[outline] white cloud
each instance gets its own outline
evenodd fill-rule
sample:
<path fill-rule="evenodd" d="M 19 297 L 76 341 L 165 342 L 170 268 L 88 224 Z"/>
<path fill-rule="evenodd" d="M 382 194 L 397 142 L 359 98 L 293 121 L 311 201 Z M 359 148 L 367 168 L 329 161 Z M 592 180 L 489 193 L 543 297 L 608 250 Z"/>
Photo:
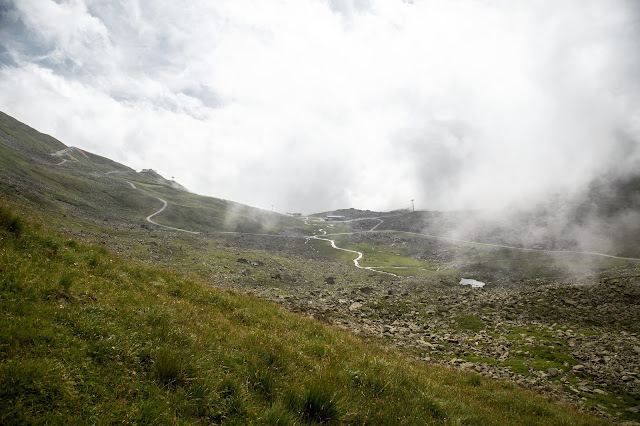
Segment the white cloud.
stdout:
<path fill-rule="evenodd" d="M 352 1 L 288 0 L 268 2 L 232 1 L 205 2 L 71 1 L 23 0 L 1 19 L 14 24 L 1 31 L 11 60 L 0 70 L 0 109 L 62 140 L 136 167 L 153 167 L 197 192 L 278 210 L 311 212 L 341 207 L 381 209 L 408 207 L 413 197 L 420 208 L 480 207 L 546 195 L 550 191 L 579 189 L 595 176 L 614 170 L 637 170 L 640 114 L 638 11 L 630 1 L 545 1 L 541 2 L 460 0 L 417 0 L 412 3 L 389 0 Z M 30 45 L 17 41 L 27 33 Z"/>

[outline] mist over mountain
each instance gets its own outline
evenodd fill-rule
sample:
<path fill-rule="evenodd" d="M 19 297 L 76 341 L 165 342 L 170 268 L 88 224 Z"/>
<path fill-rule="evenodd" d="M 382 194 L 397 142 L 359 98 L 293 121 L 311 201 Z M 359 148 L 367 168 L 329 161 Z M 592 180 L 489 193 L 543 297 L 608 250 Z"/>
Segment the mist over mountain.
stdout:
<path fill-rule="evenodd" d="M 347 207 L 385 211 L 411 207 L 433 211 L 534 207 L 554 200 L 587 197 L 591 184 L 599 180 L 624 181 L 640 168 L 640 82 L 640 11 L 634 0 L 505 1 L 332 1 L 314 0 L 258 4 L 244 1 L 182 4 L 90 1 L 59 2 L 5 1 L 0 8 L 0 109 L 67 143 L 141 170 L 151 164 L 164 176 L 174 176 L 192 191 L 270 209 L 308 213 Z"/>

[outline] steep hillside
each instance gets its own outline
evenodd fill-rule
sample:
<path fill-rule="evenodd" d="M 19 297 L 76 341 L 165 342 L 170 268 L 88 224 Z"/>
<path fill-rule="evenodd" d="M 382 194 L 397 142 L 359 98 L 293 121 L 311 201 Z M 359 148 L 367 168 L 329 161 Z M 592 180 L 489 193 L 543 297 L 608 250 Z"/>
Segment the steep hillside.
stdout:
<path fill-rule="evenodd" d="M 106 158 L 66 145 L 23 124 L 0 112 L 0 174 L 3 184 L 0 189 L 6 195 L 18 195 L 27 199 L 31 205 L 57 214 L 58 218 L 67 214 L 88 222 L 110 221 L 128 226 L 134 223 L 140 223 L 150 214 L 156 211 L 163 205 L 161 200 L 167 201 L 168 205 L 161 215 L 154 217 L 154 222 L 164 225 L 199 232 L 233 231 L 274 233 L 288 228 L 300 226 L 301 222 L 290 217 L 228 201 L 191 193 L 177 183 L 164 178 L 152 170 L 140 172 Z"/>

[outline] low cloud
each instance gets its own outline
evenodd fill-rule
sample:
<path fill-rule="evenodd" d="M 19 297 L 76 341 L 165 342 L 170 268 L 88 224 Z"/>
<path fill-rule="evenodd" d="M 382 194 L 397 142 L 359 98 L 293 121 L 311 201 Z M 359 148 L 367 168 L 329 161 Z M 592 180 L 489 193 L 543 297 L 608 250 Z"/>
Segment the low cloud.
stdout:
<path fill-rule="evenodd" d="M 482 209 L 519 204 L 534 204 L 556 194 L 581 194 L 599 176 L 617 178 L 635 173 L 640 167 L 640 20 L 636 1 L 519 1 L 441 0 L 293 1 L 260 3 L 241 1 L 139 4 L 135 1 L 104 2 L 79 0 L 57 2 L 24 0 L 0 5 L 0 109 L 68 144 L 101 154 L 136 168 L 154 168 L 196 192 L 270 209 L 308 213 L 346 207 L 383 210 L 410 207 L 413 198 L 418 209 Z"/>

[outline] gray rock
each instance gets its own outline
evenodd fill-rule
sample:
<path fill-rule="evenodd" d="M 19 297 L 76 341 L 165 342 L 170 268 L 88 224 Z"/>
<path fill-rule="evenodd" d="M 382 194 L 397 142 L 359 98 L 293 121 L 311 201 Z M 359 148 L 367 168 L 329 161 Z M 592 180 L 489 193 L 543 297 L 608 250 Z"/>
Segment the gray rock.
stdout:
<path fill-rule="evenodd" d="M 349 310 L 351 311 L 355 311 L 360 309 L 362 307 L 362 303 L 358 302 L 354 302 L 349 306 Z"/>
<path fill-rule="evenodd" d="M 547 375 L 552 378 L 555 377 L 556 377 L 561 374 L 561 371 L 559 369 L 552 367 L 547 370 Z"/>

